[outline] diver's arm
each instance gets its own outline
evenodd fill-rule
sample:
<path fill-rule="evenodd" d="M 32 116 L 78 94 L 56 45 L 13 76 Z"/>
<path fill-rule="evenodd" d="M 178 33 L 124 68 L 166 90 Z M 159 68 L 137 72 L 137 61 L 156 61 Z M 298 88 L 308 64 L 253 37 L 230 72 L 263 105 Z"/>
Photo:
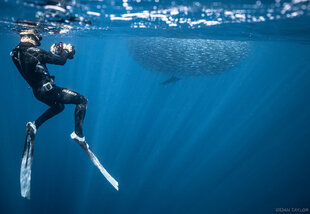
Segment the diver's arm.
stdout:
<path fill-rule="evenodd" d="M 70 54 L 66 51 L 64 51 L 59 55 L 54 55 L 54 54 L 50 52 L 44 51 L 44 62 L 48 64 L 64 65 L 69 57 Z"/>

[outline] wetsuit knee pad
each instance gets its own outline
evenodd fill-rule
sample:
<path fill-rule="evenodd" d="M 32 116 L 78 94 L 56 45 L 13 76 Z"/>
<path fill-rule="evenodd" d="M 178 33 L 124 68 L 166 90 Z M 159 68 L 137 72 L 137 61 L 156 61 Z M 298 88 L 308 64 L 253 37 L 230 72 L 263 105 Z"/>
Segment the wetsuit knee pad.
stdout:
<path fill-rule="evenodd" d="M 82 96 L 81 97 L 81 101 L 80 105 L 86 108 L 88 103 L 88 99 L 86 97 Z"/>

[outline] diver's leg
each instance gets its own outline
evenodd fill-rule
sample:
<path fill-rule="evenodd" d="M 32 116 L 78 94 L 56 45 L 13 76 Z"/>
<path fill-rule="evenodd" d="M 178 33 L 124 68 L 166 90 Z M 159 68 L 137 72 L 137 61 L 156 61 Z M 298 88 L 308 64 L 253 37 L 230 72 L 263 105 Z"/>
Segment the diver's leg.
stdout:
<path fill-rule="evenodd" d="M 64 104 L 60 103 L 56 103 L 43 113 L 34 123 L 34 125 L 35 125 L 37 129 L 45 122 L 49 119 L 53 117 L 63 111 L 65 107 L 64 108 Z"/>
<path fill-rule="evenodd" d="M 57 101 L 58 95 L 61 90 L 61 88 L 55 85 L 52 85 L 52 89 L 48 90 L 45 90 L 42 88 L 34 90 L 33 91 L 34 96 L 40 101 L 44 103 L 50 107 L 50 108 L 45 111 L 39 118 L 32 123 L 35 127 L 35 128 L 39 128 L 44 122 L 58 114 L 64 110 L 64 104 L 60 102 Z"/>
<path fill-rule="evenodd" d="M 75 132 L 79 137 L 83 137 L 83 125 L 86 112 L 87 106 L 88 101 L 84 96 L 80 95 L 80 104 L 76 105 L 75 114 Z"/>
<path fill-rule="evenodd" d="M 75 115 L 75 131 L 76 135 L 80 138 L 83 138 L 83 125 L 87 107 L 88 100 L 82 95 L 78 93 L 68 89 L 63 88 L 59 94 L 57 101 L 62 103 L 65 104 L 76 104 Z"/>

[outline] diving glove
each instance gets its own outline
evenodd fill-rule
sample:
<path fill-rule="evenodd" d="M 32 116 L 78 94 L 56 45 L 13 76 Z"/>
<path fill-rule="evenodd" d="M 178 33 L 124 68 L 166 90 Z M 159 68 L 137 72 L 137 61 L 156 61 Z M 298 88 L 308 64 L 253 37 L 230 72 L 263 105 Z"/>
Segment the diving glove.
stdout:
<path fill-rule="evenodd" d="M 73 59 L 73 57 L 75 53 L 75 51 L 74 46 L 73 46 L 70 44 L 63 44 L 63 50 L 69 54 L 68 58 L 71 59 Z"/>

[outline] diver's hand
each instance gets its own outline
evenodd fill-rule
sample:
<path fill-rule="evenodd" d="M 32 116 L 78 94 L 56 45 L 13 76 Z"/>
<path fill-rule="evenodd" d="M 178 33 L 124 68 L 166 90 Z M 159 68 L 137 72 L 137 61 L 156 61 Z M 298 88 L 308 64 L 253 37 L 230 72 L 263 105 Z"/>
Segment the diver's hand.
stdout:
<path fill-rule="evenodd" d="M 70 44 L 63 44 L 63 49 L 67 51 L 69 53 L 73 51 L 74 47 Z"/>
<path fill-rule="evenodd" d="M 63 50 L 67 52 L 69 54 L 68 58 L 71 59 L 73 59 L 74 53 L 75 55 L 75 51 L 74 46 L 73 46 L 70 44 L 63 44 Z"/>

